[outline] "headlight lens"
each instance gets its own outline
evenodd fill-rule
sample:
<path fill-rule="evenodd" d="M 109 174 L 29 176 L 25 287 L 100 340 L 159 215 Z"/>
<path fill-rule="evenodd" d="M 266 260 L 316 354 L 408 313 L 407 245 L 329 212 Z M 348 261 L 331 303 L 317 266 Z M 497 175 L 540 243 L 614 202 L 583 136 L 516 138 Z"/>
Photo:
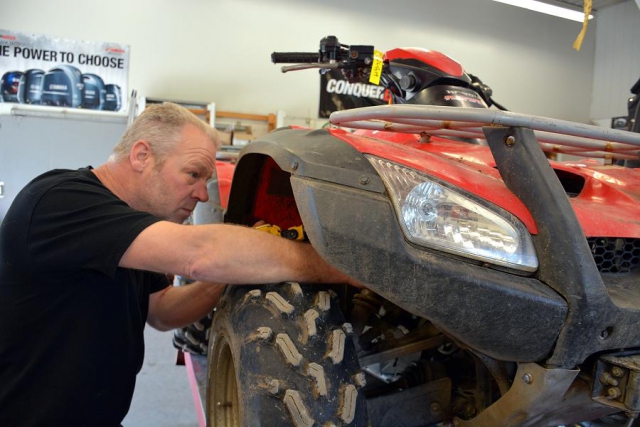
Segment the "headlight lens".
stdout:
<path fill-rule="evenodd" d="M 372 156 L 366 156 L 382 178 L 391 197 L 401 226 L 407 239 L 416 244 L 486 262 L 515 269 L 531 272 L 537 270 L 538 262 L 529 232 L 519 219 L 508 212 L 481 200 L 454 190 L 439 181 L 420 172 L 386 160 Z"/>

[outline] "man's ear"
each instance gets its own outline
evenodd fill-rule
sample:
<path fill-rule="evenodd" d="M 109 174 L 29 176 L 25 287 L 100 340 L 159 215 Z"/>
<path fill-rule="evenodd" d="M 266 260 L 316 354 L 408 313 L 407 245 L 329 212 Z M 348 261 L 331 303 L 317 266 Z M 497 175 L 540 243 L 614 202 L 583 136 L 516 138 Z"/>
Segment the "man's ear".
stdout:
<path fill-rule="evenodd" d="M 133 145 L 130 151 L 129 159 L 134 170 L 140 172 L 144 171 L 147 165 L 151 164 L 153 156 L 148 142 L 144 140 L 137 140 Z"/>

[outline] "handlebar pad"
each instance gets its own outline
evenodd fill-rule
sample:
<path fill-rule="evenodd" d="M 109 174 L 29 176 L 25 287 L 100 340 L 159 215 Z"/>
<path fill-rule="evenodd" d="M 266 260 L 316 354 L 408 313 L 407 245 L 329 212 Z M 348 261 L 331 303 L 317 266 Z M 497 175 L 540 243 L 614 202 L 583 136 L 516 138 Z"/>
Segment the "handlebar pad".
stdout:
<path fill-rule="evenodd" d="M 320 62 L 319 53 L 293 52 L 273 52 L 271 56 L 272 61 L 274 64 L 279 63 L 291 63 L 295 64 L 300 63 L 315 63 Z"/>

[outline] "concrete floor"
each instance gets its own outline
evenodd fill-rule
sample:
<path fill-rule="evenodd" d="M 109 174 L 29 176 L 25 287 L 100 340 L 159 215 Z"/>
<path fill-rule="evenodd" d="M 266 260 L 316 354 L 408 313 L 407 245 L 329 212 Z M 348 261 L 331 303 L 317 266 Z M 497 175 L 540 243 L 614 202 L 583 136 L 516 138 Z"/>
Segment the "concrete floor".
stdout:
<path fill-rule="evenodd" d="M 130 411 L 123 422 L 123 427 L 198 427 L 198 423 L 185 366 L 179 366 L 175 365 L 177 352 L 171 343 L 172 332 L 160 332 L 148 326 L 145 329 L 145 358 L 143 367 L 137 378 L 136 386 Z"/>

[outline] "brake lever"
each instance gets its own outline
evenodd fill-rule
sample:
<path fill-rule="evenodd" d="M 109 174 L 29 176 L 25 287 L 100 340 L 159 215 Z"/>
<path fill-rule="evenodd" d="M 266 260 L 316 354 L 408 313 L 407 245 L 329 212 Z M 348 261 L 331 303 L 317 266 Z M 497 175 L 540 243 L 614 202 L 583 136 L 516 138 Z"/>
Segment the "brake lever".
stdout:
<path fill-rule="evenodd" d="M 282 66 L 281 68 L 282 74 L 290 71 L 295 71 L 309 69 L 317 68 L 322 69 L 340 69 L 340 63 L 310 63 L 308 64 L 297 64 L 286 66 Z"/>

